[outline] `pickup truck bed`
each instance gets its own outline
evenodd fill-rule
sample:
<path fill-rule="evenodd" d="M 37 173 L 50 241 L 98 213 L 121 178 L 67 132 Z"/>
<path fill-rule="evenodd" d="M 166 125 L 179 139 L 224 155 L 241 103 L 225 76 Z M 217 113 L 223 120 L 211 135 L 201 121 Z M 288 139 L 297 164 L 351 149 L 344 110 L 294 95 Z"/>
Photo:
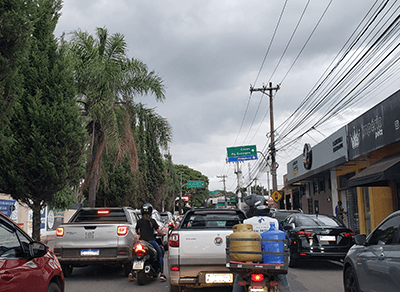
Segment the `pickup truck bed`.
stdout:
<path fill-rule="evenodd" d="M 231 286 L 233 283 L 233 274 L 226 266 L 226 239 L 233 231 L 232 227 L 237 224 L 241 224 L 246 217 L 244 213 L 240 210 L 226 209 L 215 209 L 193 208 L 186 213 L 178 229 L 172 232 L 169 243 L 169 254 L 168 259 L 170 290 L 174 292 L 181 291 L 186 287 L 197 288 L 223 286 Z"/>

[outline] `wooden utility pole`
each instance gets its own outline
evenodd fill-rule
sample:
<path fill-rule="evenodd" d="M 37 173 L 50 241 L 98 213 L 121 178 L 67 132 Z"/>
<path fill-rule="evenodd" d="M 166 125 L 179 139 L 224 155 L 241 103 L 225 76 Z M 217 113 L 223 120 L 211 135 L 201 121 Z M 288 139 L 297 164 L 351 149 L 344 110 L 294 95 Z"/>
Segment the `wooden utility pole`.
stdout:
<path fill-rule="evenodd" d="M 280 89 L 279 85 L 275 86 L 277 87 L 272 87 L 272 82 L 270 82 L 268 87 L 264 86 L 261 88 L 255 88 L 251 86 L 250 88 L 250 92 L 256 91 L 260 91 L 268 96 L 269 96 L 270 108 L 270 134 L 271 140 L 270 147 L 271 163 L 272 189 L 273 192 L 277 190 L 277 179 L 276 168 L 277 168 L 275 156 L 276 156 L 275 142 L 274 131 L 274 127 L 273 106 L 273 93 L 274 89 L 276 91 Z"/>
<path fill-rule="evenodd" d="M 227 176 L 225 175 L 221 175 L 216 177 L 221 178 L 222 178 L 224 187 L 224 192 L 225 204 L 225 208 L 227 208 L 227 202 L 226 187 L 226 182 L 225 184 Z"/>
<path fill-rule="evenodd" d="M 241 170 L 239 165 L 239 161 L 237 161 L 236 164 L 236 168 L 235 173 L 237 176 L 237 201 L 237 207 L 240 209 L 242 209 L 242 201 L 241 184 L 241 180 L 240 182 L 241 174 Z"/>

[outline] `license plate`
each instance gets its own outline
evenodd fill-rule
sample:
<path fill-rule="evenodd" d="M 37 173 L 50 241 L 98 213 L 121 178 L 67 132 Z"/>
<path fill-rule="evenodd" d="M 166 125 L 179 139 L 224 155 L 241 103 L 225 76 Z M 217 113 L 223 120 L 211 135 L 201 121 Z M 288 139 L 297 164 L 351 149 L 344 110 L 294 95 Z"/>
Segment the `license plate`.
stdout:
<path fill-rule="evenodd" d="M 133 266 L 133 270 L 139 270 L 143 269 L 144 263 L 144 261 L 134 261 Z"/>
<path fill-rule="evenodd" d="M 99 249 L 82 249 L 80 254 L 82 255 L 80 256 L 99 256 Z"/>
<path fill-rule="evenodd" d="M 336 237 L 332 235 L 327 235 L 329 236 L 320 236 L 320 241 L 336 241 Z"/>
<path fill-rule="evenodd" d="M 205 279 L 206 283 L 233 283 L 233 274 L 227 273 L 229 274 L 206 274 L 206 278 Z"/>

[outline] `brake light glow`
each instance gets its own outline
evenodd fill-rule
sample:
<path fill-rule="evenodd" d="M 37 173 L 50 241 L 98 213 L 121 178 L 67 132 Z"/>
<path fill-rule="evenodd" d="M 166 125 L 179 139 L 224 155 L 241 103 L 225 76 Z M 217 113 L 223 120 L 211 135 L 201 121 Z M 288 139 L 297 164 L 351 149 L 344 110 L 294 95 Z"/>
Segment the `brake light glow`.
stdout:
<path fill-rule="evenodd" d="M 134 249 L 134 252 L 139 256 L 143 256 L 141 255 L 145 254 L 146 250 L 145 245 L 144 247 L 141 243 L 137 243 Z"/>
<path fill-rule="evenodd" d="M 171 271 L 179 271 L 179 269 L 180 271 L 179 266 L 172 266 L 171 269 Z"/>
<path fill-rule="evenodd" d="M 99 215 L 106 215 L 110 213 L 110 210 L 98 210 L 97 213 Z"/>
<path fill-rule="evenodd" d="M 254 282 L 260 282 L 264 280 L 264 275 L 262 274 L 251 274 L 251 280 Z"/>
<path fill-rule="evenodd" d="M 173 222 L 171 221 L 169 221 L 168 224 L 169 226 L 173 226 Z"/>
<path fill-rule="evenodd" d="M 60 237 L 62 237 L 64 234 L 64 227 L 57 227 L 56 231 L 56 235 Z"/>
<path fill-rule="evenodd" d="M 311 237 L 312 235 L 312 233 L 310 232 L 301 231 L 297 231 L 297 234 L 300 235 L 304 235 L 308 237 Z"/>
<path fill-rule="evenodd" d="M 348 233 L 343 233 L 343 236 L 346 237 L 350 237 L 354 236 L 354 232 L 346 232 Z"/>
<path fill-rule="evenodd" d="M 170 235 L 169 242 L 169 246 L 174 247 L 179 247 L 179 235 L 175 233 L 173 233 Z"/>
<path fill-rule="evenodd" d="M 117 234 L 122 236 L 127 234 L 129 229 L 127 226 L 118 226 L 117 229 Z"/>

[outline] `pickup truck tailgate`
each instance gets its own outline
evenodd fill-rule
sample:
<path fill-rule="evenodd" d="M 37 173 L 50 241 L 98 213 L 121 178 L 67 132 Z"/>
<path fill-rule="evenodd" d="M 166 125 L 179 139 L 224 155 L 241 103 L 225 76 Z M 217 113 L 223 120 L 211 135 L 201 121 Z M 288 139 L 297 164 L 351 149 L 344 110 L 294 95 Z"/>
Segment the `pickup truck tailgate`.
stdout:
<path fill-rule="evenodd" d="M 56 238 L 56 247 L 58 242 L 62 242 L 62 248 L 88 248 L 111 247 L 115 247 L 119 245 L 120 236 L 117 235 L 117 228 L 118 224 L 113 223 L 99 224 L 95 223 L 77 224 L 72 223 L 63 225 L 64 229 L 64 236 L 61 238 Z M 126 223 L 120 223 L 121 226 L 126 226 Z"/>
<path fill-rule="evenodd" d="M 187 230 L 180 233 L 180 256 L 179 265 L 186 265 L 217 264 L 221 265 L 226 263 L 226 255 L 225 251 L 226 245 L 226 236 L 232 233 L 232 230 L 197 230 L 191 231 Z"/>

